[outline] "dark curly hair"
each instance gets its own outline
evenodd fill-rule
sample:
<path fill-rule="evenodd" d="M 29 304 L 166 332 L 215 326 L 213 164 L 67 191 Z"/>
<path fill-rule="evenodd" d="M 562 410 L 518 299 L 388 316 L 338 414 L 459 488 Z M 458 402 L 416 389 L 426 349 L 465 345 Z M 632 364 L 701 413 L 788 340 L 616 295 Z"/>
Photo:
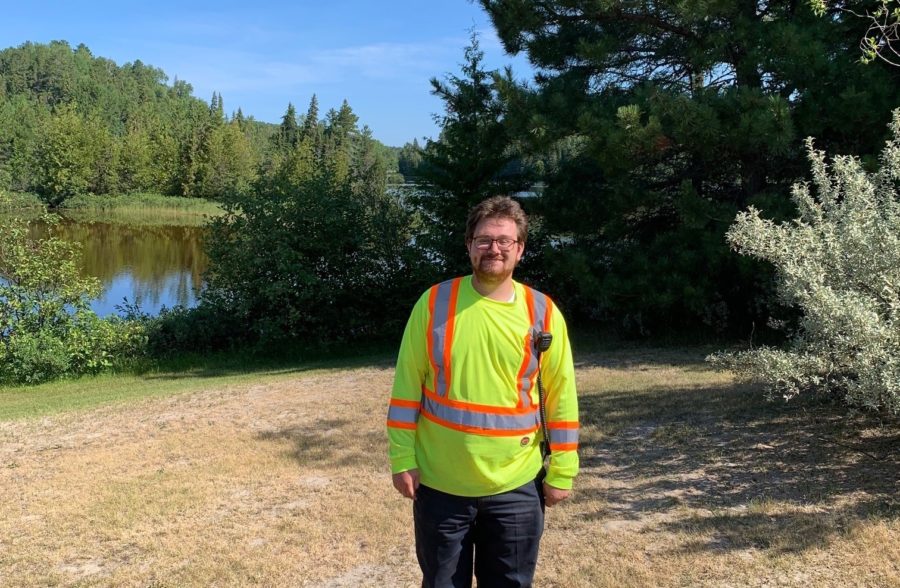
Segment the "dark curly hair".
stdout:
<path fill-rule="evenodd" d="M 465 238 L 467 245 L 473 239 L 476 226 L 483 220 L 489 218 L 513 219 L 517 227 L 517 240 L 524 245 L 527 237 L 528 227 L 528 221 L 527 216 L 519 203 L 508 196 L 493 196 L 479 203 L 470 210 L 466 224 Z"/>

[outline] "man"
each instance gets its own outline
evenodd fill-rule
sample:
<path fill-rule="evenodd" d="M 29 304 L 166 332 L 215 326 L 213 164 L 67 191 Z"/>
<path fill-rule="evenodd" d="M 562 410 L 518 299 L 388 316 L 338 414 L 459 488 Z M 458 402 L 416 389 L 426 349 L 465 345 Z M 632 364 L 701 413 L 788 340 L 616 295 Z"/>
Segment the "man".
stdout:
<path fill-rule="evenodd" d="M 404 496 L 412 499 L 417 553 L 425 587 L 471 586 L 473 569 L 480 587 L 531 586 L 544 522 L 544 506 L 553 506 L 568 497 L 577 469 L 578 414 L 573 363 L 565 322 L 550 298 L 513 280 L 513 271 L 523 254 L 527 235 L 527 218 L 518 203 L 507 197 L 493 197 L 472 208 L 467 221 L 465 242 L 473 269 L 472 275 L 443 282 L 425 292 L 412 310 L 401 344 L 387 420 L 394 487 Z M 540 361 L 551 455 L 545 471 L 541 447 L 543 439 L 537 384 Z M 548 350 L 540 355 L 534 345 L 536 333 L 549 330 L 553 340 Z"/>

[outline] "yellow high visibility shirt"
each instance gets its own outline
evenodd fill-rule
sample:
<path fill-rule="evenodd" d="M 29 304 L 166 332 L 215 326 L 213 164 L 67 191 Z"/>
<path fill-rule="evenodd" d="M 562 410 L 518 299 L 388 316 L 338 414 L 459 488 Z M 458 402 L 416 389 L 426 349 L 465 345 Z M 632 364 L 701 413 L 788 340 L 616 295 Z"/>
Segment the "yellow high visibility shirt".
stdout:
<path fill-rule="evenodd" d="M 554 336 L 550 348 L 540 359 L 552 453 L 545 482 L 560 489 L 570 489 L 578 470 L 578 411 L 573 361 L 564 318 L 549 298 L 515 281 L 515 301 L 503 302 L 481 296 L 472 285 L 471 275 L 432 287 L 420 297 L 412 311 L 404 333 L 398 357 L 387 422 L 392 473 L 418 468 L 422 484 L 454 495 L 472 497 L 493 495 L 516 488 L 534 479 L 542 465 L 537 383 L 537 363 L 530 340 L 535 316 L 547 321 L 539 326 Z"/>

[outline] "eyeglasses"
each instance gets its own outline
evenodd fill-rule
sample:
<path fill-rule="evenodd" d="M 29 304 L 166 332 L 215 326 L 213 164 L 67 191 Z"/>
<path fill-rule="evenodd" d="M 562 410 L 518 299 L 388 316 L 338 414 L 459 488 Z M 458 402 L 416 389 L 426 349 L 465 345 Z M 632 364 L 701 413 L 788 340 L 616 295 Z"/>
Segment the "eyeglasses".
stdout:
<path fill-rule="evenodd" d="M 489 250 L 496 241 L 498 248 L 502 251 L 507 251 L 511 249 L 514 244 L 518 243 L 518 240 L 505 237 L 498 238 L 496 239 L 484 236 L 486 237 L 477 237 L 473 238 L 474 247 L 480 250 Z"/>

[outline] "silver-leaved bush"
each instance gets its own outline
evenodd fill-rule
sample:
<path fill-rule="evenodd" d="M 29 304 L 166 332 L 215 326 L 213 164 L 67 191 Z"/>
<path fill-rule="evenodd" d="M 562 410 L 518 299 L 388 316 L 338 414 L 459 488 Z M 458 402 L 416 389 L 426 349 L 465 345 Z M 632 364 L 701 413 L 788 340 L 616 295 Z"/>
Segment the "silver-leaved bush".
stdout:
<path fill-rule="evenodd" d="M 793 222 L 779 224 L 761 217 L 755 208 L 739 214 L 726 236 L 736 252 L 771 262 L 776 269 L 779 294 L 783 302 L 797 306 L 803 313 L 797 330 L 784 349 L 765 347 L 737 353 L 718 353 L 707 358 L 716 366 L 767 384 L 771 393 L 789 398 L 809 390 L 842 395 L 848 405 L 900 413 L 900 203 L 897 190 L 900 177 L 900 109 L 891 122 L 892 139 L 886 142 L 877 173 L 866 172 L 857 157 L 837 156 L 827 165 L 824 152 L 815 150 L 811 139 L 806 140 L 813 181 L 796 184 L 791 192 L 800 214 Z"/>

